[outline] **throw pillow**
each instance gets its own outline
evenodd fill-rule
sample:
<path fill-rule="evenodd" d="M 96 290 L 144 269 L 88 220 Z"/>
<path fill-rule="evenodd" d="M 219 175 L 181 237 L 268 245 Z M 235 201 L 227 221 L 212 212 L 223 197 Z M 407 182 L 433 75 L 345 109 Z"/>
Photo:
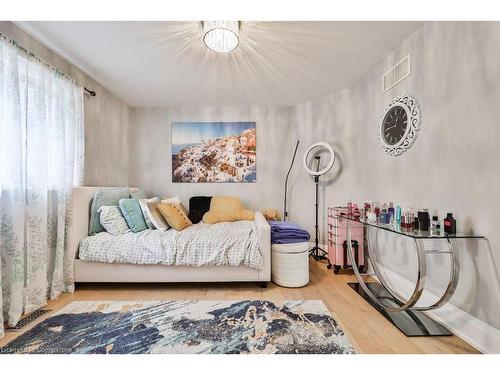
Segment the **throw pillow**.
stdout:
<path fill-rule="evenodd" d="M 213 224 L 221 222 L 230 222 L 242 220 L 254 220 L 255 212 L 247 209 L 240 209 L 238 210 L 211 210 L 204 214 L 203 218 L 203 222 L 207 224 Z"/>
<path fill-rule="evenodd" d="M 92 235 L 104 231 L 99 219 L 99 208 L 103 206 L 117 206 L 120 199 L 127 198 L 129 197 L 129 187 L 123 187 L 121 188 L 106 188 L 98 190 L 95 194 L 91 204 L 90 210 L 90 214 L 89 235 Z"/>
<path fill-rule="evenodd" d="M 189 219 L 184 212 L 180 206 L 180 205 L 169 203 L 164 204 L 162 203 L 157 205 L 157 207 L 161 214 L 167 222 L 169 226 L 178 231 L 180 231 L 192 225 L 191 221 Z"/>
<path fill-rule="evenodd" d="M 244 208 L 239 198 L 233 197 L 218 197 L 216 196 L 211 199 L 210 210 L 219 211 L 237 211 Z"/>
<path fill-rule="evenodd" d="M 149 214 L 148 215 L 149 219 L 153 225 L 155 229 L 168 230 L 170 227 L 158 209 L 158 205 L 162 203 L 148 203 L 147 205 Z"/>
<path fill-rule="evenodd" d="M 118 235 L 126 233 L 130 230 L 118 206 L 101 206 L 98 211 L 101 224 L 107 232 L 113 235 Z"/>
<path fill-rule="evenodd" d="M 139 199 L 146 199 L 147 197 L 147 196 L 146 192 L 142 189 L 138 189 L 133 191 L 131 189 L 130 194 L 130 198 Z"/>
<path fill-rule="evenodd" d="M 148 207 L 148 203 L 159 203 L 160 199 L 157 197 L 152 197 L 154 198 L 146 199 L 139 199 L 139 204 L 145 221 L 147 226 L 150 230 L 155 228 L 151 220 L 152 215 L 151 214 Z"/>
<path fill-rule="evenodd" d="M 161 201 L 162 204 L 166 204 L 170 203 L 178 205 L 180 205 L 181 208 L 186 215 L 188 214 L 187 210 L 186 209 L 182 203 L 178 195 L 174 197 L 168 198 L 163 198 Z"/>
<path fill-rule="evenodd" d="M 190 198 L 189 203 L 189 212 L 188 216 L 192 223 L 199 223 L 202 219 L 204 214 L 210 210 L 210 205 L 212 197 L 208 196 L 195 196 Z"/>
<path fill-rule="evenodd" d="M 120 209 L 130 229 L 135 233 L 148 229 L 141 210 L 138 199 L 120 199 L 119 204 Z"/>

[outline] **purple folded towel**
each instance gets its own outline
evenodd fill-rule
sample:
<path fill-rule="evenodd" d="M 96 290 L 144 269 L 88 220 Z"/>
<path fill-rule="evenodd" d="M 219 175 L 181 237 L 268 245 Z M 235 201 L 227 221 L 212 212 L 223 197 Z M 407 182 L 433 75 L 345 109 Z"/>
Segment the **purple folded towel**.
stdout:
<path fill-rule="evenodd" d="M 271 228 L 271 243 L 278 244 L 292 243 L 305 242 L 309 241 L 310 237 L 309 233 L 301 227 L 296 223 L 288 221 L 269 221 Z"/>

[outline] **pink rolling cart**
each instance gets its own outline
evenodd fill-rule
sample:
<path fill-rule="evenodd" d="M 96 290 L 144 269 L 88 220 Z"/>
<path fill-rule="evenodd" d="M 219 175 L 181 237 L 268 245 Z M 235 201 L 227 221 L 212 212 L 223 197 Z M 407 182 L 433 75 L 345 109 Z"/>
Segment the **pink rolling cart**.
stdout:
<path fill-rule="evenodd" d="M 340 215 L 347 215 L 347 207 L 334 207 L 332 208 L 328 208 L 328 257 L 331 264 L 328 268 L 334 267 L 334 273 L 338 273 L 341 268 L 347 269 L 352 268 L 350 260 L 347 254 L 347 247 L 346 232 L 347 224 L 346 220 L 338 217 Z M 365 244 L 364 237 L 364 228 L 363 223 L 351 222 L 351 237 L 352 245 L 360 272 L 364 271 L 365 267 L 364 248 Z"/>

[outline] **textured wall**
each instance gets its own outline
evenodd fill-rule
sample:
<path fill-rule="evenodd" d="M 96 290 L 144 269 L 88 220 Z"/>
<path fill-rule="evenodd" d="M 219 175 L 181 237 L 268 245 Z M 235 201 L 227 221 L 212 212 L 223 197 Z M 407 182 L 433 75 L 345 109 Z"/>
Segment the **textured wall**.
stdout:
<path fill-rule="evenodd" d="M 321 227 L 325 233 L 324 220 L 327 206 L 346 203 L 348 199 L 358 202 L 369 200 L 399 202 L 403 207 L 428 208 L 442 216 L 447 212 L 454 212 L 460 231 L 480 233 L 488 237 L 491 245 L 470 241 L 459 249 L 462 266 L 462 277 L 453 303 L 472 315 L 500 329 L 500 285 L 499 281 L 500 261 L 500 233 L 497 228 L 500 217 L 500 176 L 498 169 L 500 158 L 498 150 L 500 107 L 500 23 L 461 23 L 427 22 L 354 88 L 291 108 L 292 137 L 297 137 L 303 141 L 302 152 L 307 144 L 320 140 L 327 141 L 334 145 L 341 160 L 342 169 L 334 181 L 322 187 L 321 216 L 323 220 Z M 383 153 L 378 143 L 377 132 L 384 108 L 392 99 L 401 94 L 412 94 L 419 100 L 422 111 L 422 126 L 417 140 L 410 150 L 398 157 L 392 157 Z M 294 171 L 290 216 L 313 230 L 314 215 L 312 182 L 300 167 Z M 412 59 L 412 76 L 384 94 L 381 88 L 381 76 L 409 52 Z M 445 280 L 446 258 L 429 258 L 431 270 L 430 288 L 435 291 L 440 288 Z M 388 253 L 397 272 L 411 274 L 412 253 Z"/>
<path fill-rule="evenodd" d="M 84 114 L 85 118 L 85 185 L 96 186 L 128 185 L 128 162 L 129 108 L 125 103 L 109 92 L 79 69 L 62 58 L 26 33 L 11 22 L 0 22 L 0 32 L 17 41 L 22 46 L 72 77 L 81 84 L 96 92 L 96 97 L 84 99 L 85 110 Z"/>
<path fill-rule="evenodd" d="M 287 134 L 288 109 L 256 107 L 236 108 L 223 108 L 203 107 L 205 108 L 161 109 L 150 109 L 138 108 L 132 109 L 130 141 L 130 184 L 142 187 L 152 194 L 167 196 L 179 195 L 186 206 L 190 197 L 194 195 L 228 195 L 240 197 L 247 206 L 254 209 L 273 207 L 280 209 L 282 204 L 281 192 L 287 165 L 282 163 L 283 159 L 287 160 L 289 156 L 282 153 Z M 257 183 L 172 183 L 171 169 L 171 123 L 183 121 L 255 121 L 257 130 Z"/>

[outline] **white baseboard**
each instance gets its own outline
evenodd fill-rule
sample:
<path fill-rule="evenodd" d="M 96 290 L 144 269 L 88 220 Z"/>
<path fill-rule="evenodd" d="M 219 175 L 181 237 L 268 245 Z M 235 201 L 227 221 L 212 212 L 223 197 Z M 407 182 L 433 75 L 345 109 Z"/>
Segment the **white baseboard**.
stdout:
<path fill-rule="evenodd" d="M 500 354 L 500 330 L 492 326 L 464 311 L 450 303 L 448 303 L 441 308 L 427 312 L 428 315 L 442 324 L 452 332 L 483 353 L 494 354 L 492 353 Z M 409 295 L 413 291 L 414 285 L 412 282 L 391 270 L 384 268 L 384 271 L 392 282 L 398 286 L 398 290 L 405 295 Z M 429 292 L 425 291 L 422 296 L 420 305 L 433 303 L 438 297 Z"/>

